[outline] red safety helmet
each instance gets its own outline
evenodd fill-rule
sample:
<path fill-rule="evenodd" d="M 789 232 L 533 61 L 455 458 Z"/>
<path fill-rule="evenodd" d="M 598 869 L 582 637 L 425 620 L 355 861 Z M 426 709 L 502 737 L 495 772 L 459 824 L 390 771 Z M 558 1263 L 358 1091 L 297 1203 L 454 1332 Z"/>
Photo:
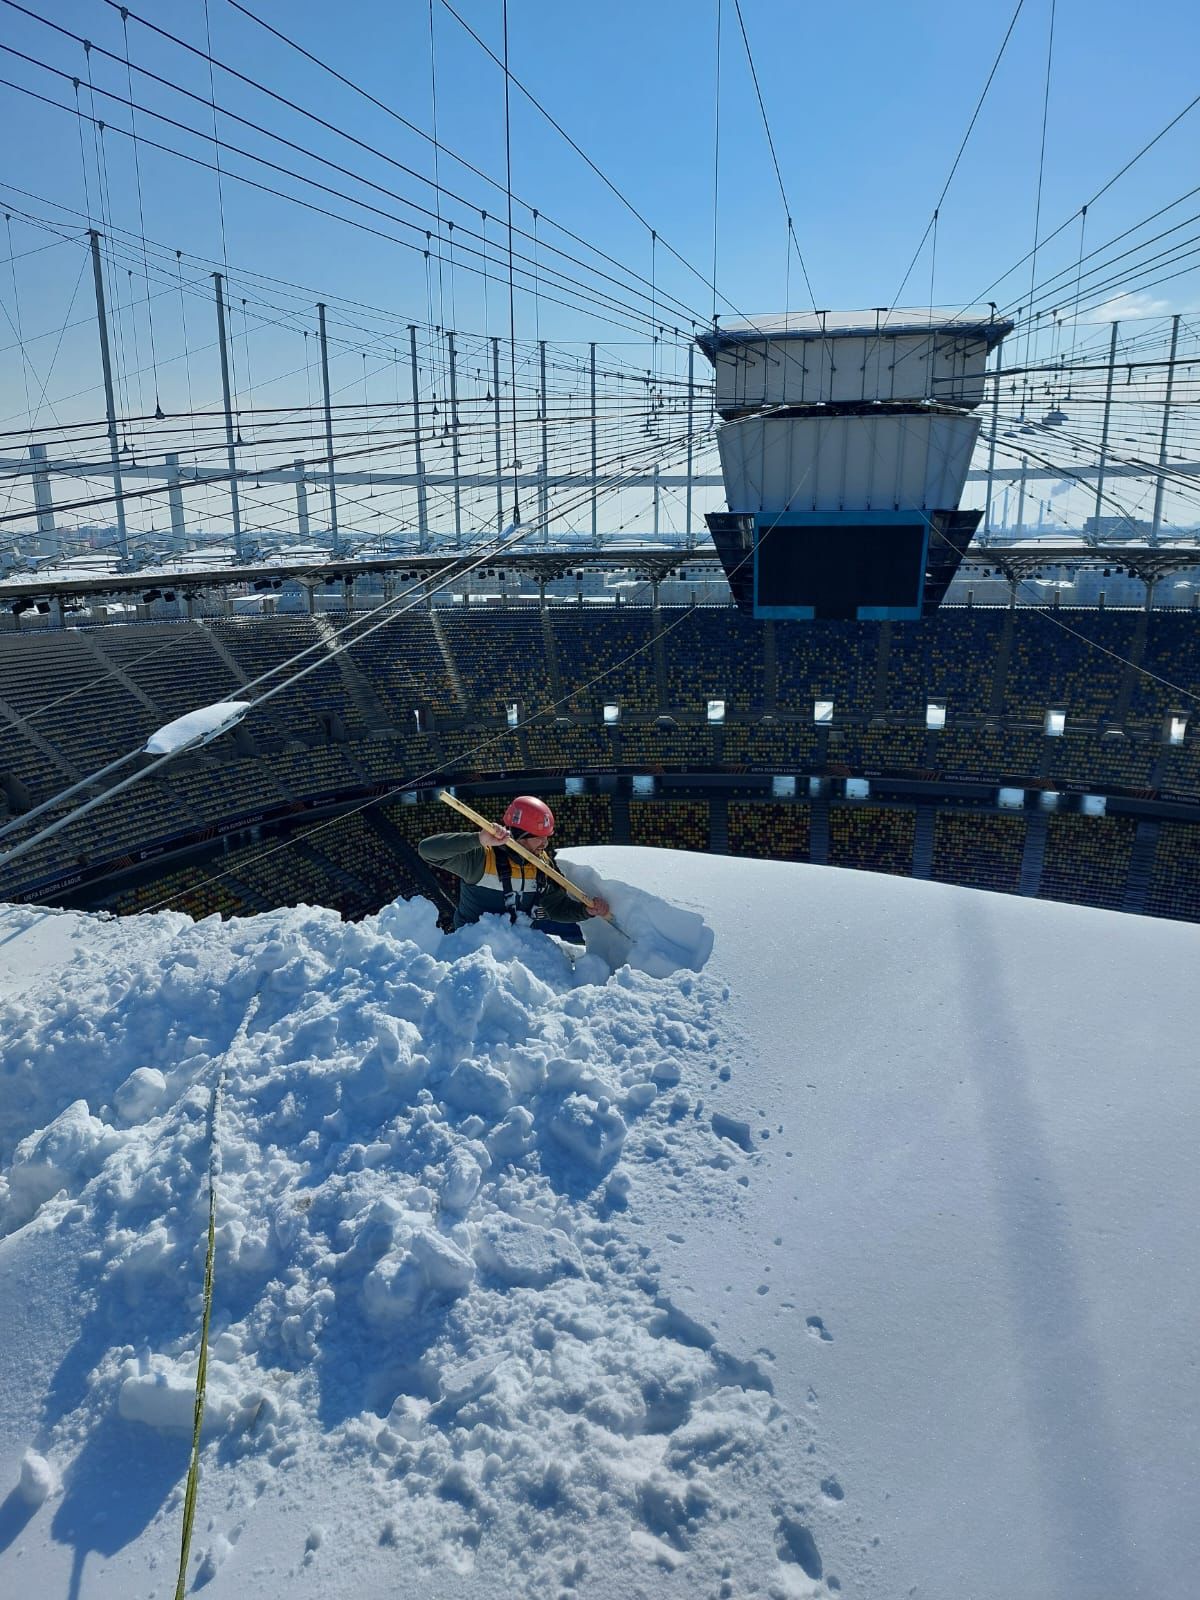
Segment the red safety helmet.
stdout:
<path fill-rule="evenodd" d="M 554 833 L 555 819 L 549 807 L 537 797 L 522 795 L 513 799 L 504 812 L 502 820 L 504 826 L 514 831 L 548 838 Z"/>

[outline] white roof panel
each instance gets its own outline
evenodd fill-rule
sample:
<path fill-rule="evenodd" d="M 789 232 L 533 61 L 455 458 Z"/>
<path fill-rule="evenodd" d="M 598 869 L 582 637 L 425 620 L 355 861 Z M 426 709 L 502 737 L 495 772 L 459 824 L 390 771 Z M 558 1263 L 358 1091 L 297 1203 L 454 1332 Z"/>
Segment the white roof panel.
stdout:
<path fill-rule="evenodd" d="M 716 344 L 794 337 L 806 339 L 876 334 L 888 337 L 941 330 L 985 335 L 993 344 L 1012 330 L 1012 322 L 995 317 L 989 308 L 981 311 L 943 308 L 902 308 L 896 307 L 845 311 L 768 313 L 720 321 L 716 330 Z M 704 348 L 711 350 L 714 335 L 708 330 L 696 340 Z"/>

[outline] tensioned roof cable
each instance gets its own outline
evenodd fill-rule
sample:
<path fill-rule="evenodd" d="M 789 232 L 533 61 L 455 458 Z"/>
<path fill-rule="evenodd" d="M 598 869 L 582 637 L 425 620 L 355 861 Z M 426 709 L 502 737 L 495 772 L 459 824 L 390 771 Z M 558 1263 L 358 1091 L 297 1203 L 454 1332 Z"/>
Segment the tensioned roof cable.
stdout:
<path fill-rule="evenodd" d="M 1083 209 L 1089 209 L 1123 177 L 1164 137 L 1185 117 L 1200 104 L 1200 93 L 1179 111 L 1085 202 L 1054 229 L 1042 238 L 1040 248 L 1048 244 L 1081 215 Z M 984 297 L 1019 269 L 1029 258 L 1028 251 L 977 294 L 962 304 L 957 315 L 972 306 L 987 302 Z M 1169 204 L 1153 214 L 1147 221 L 1172 208 Z"/>
<path fill-rule="evenodd" d="M 1031 271 L 1029 296 L 1031 307 L 1036 283 L 1036 265 L 1039 246 L 1040 218 L 1044 176 L 1044 164 L 1053 56 L 1054 37 L 1057 0 L 1050 0 L 1050 14 L 1039 157 L 1036 191 L 1033 246 L 1030 253 Z M 1026 330 L 1026 359 L 1028 362 L 1032 328 L 1032 324 Z"/>
<path fill-rule="evenodd" d="M 419 137 L 431 142 L 430 134 L 404 117 L 388 105 L 339 72 L 329 64 L 307 50 L 295 40 L 252 12 L 237 0 L 229 0 L 229 3 L 258 25 L 303 56 L 313 64 L 328 73 L 345 86 L 393 118 Z M 601 259 L 605 260 L 618 267 L 630 277 L 645 282 L 639 273 L 605 252 L 599 247 L 584 237 L 575 233 L 563 224 L 541 212 L 542 220 L 548 223 L 565 236 L 590 250 Z M 442 143 L 441 148 L 444 153 L 465 169 L 503 193 L 505 188 L 504 183 L 488 174 Z M 522 199 L 514 194 L 514 200 L 524 208 L 533 211 L 532 203 Z M 687 307 L 683 301 L 676 302 L 688 317 L 694 317 L 695 313 Z M 492 52 L 488 51 L 498 66 L 502 64 Z M 466 206 L 470 204 L 458 196 L 453 196 Z M 263 91 L 274 96 L 274 91 L 266 89 Z M 234 73 L 234 69 L 225 66 L 225 70 Z M 247 79 L 254 87 L 263 87 Z M 106 0 L 106 3 L 114 4 L 117 0 Z M 516 85 L 525 92 L 519 81 Z M 392 159 L 384 155 L 383 159 L 388 160 Z M 146 23 L 150 28 L 155 24 Z M 177 40 L 181 45 L 186 42 Z M 452 192 L 446 189 L 447 195 Z M 313 115 L 309 111 L 305 115 Z M 422 175 L 414 173 L 418 178 Z M 461 22 L 461 18 L 455 18 Z"/>
<path fill-rule="evenodd" d="M 792 209 L 786 191 L 771 129 L 741 8 L 740 0 L 734 0 L 735 8 L 775 173 L 785 211 L 787 231 L 789 238 L 789 260 L 791 244 L 795 246 L 795 250 L 815 314 L 817 309 L 816 300 L 809 277 L 808 270 L 795 232 Z"/>
<path fill-rule="evenodd" d="M 574 301 L 548 294 L 546 298 L 572 309 L 601 308 L 590 313 L 601 320 L 631 332 L 637 332 L 634 322 L 647 320 L 646 310 L 619 300 L 607 291 L 588 287 L 573 288 L 574 280 L 555 269 L 556 275 L 565 281 L 553 285 L 575 295 Z M 426 247 L 414 240 L 405 239 L 354 217 L 350 217 L 298 195 L 293 195 L 243 173 L 222 168 L 222 176 L 338 222 L 418 253 L 424 253 Z M 432 237 L 421 226 L 311 177 L 222 140 L 224 148 L 317 190 L 335 197 L 404 228 Z M 25 85 L 0 77 L 0 84 L 39 102 L 72 115 L 81 115 L 96 128 L 109 128 L 127 138 L 131 136 L 127 129 L 75 111 L 70 107 Z M 192 165 L 215 172 L 215 164 L 141 134 L 141 143 Z M 474 247 L 459 246 L 480 259 L 483 265 L 466 264 L 466 269 L 481 277 L 487 276 L 490 262 Z M 141 107 L 144 113 L 194 135 L 195 129 L 149 107 Z M 65 78 L 70 75 L 61 70 L 36 61 L 1 43 L 0 48 L 31 61 L 45 70 Z M 532 268 L 525 264 L 528 258 L 517 254 L 522 274 L 532 280 Z M 124 97 L 111 91 L 97 88 L 98 93 L 125 105 Z M 320 157 L 315 157 L 331 167 L 338 165 Z M 401 197 L 402 203 L 424 209 Z M 621 320 L 621 315 L 607 315 L 608 311 L 619 313 L 629 320 Z M 379 188 L 365 179 L 358 179 L 369 186 Z"/>
<path fill-rule="evenodd" d="M 934 210 L 899 286 L 891 301 L 888 316 L 895 309 L 924 246 L 926 240 L 948 192 L 1004 54 L 1025 0 L 1018 0 L 1017 4 L 976 105 L 936 204 Z"/>
<path fill-rule="evenodd" d="M 435 177 L 432 181 L 422 173 L 400 161 L 386 152 L 356 136 L 334 122 L 328 120 L 309 108 L 276 91 L 257 79 L 250 77 L 223 61 L 191 44 L 185 40 L 123 6 L 118 4 L 118 0 L 106 0 L 107 3 L 172 43 L 208 61 L 210 69 L 215 65 L 232 77 L 244 83 L 290 109 L 323 127 L 361 149 L 421 183 L 434 188 L 440 208 L 440 196 L 445 196 L 463 205 L 466 210 L 473 212 L 478 208 L 472 202 L 443 185 L 437 172 L 437 156 L 439 151 L 457 160 L 461 160 L 452 150 L 439 140 L 435 132 L 432 136 L 409 122 L 397 113 L 392 113 L 401 123 L 427 140 L 433 145 L 435 158 Z M 588 240 L 572 233 L 560 224 L 551 223 L 567 236 L 575 240 L 600 258 L 619 268 L 629 278 L 644 283 L 645 279 L 637 272 L 608 254 Z M 191 98 L 198 98 L 181 85 L 135 63 L 134 70 L 147 77 Z M 569 253 L 554 245 L 548 247 L 559 255 L 594 273 L 615 283 L 620 282 L 587 263 L 580 261 Z M 16 0 L 2 0 L 6 4 L 42 22 L 69 37 L 75 37 L 69 30 L 44 18 L 37 18 L 35 13 L 26 11 Z M 472 171 L 497 188 L 503 191 L 504 185 L 497 180 L 464 163 Z M 254 128 L 259 125 L 222 107 L 223 114 Z M 370 101 L 385 110 L 391 109 L 361 90 L 357 90 Z M 258 128 L 259 130 L 285 143 L 289 142 L 270 130 Z M 316 62 L 343 82 L 348 82 L 324 63 Z M 690 316 L 695 314 L 681 301 L 675 301 L 680 309 Z M 285 38 L 279 32 L 264 22 L 260 24 L 280 38 Z M 523 230 L 516 230 L 524 239 L 531 236 Z M 312 151 L 305 151 L 319 160 L 325 159 Z M 316 60 L 299 47 L 295 46 L 311 60 Z M 364 184 L 370 181 L 356 174 Z M 629 285 L 622 283 L 621 287 L 628 291 Z M 443 242 L 439 228 L 439 245 Z M 520 201 L 522 205 L 528 206 L 528 202 Z M 544 216 L 543 221 L 553 221 Z M 242 6 L 236 9 L 246 10 Z M 261 19 L 251 18 L 257 22 Z M 294 41 L 284 40 L 290 44 Z M 110 52 L 100 51 L 106 55 Z"/>
<path fill-rule="evenodd" d="M 274 186 L 221 167 L 219 158 L 214 164 L 142 135 L 141 142 L 183 161 L 216 172 L 222 180 L 228 177 L 347 225 L 374 234 L 402 247 L 432 255 L 440 264 L 446 259 L 441 250 L 428 250 L 432 233 L 415 222 L 317 179 L 215 135 L 209 137 L 220 148 L 414 232 L 424 234 L 426 245 L 389 234 L 297 195 L 288 194 Z M 589 284 L 556 267 L 542 268 L 554 274 L 553 287 L 575 296 L 575 301 L 557 301 L 576 309 L 597 306 L 643 322 L 648 317 L 644 307 L 594 284 Z M 307 157 L 434 220 L 437 213 L 417 202 L 279 134 L 266 129 L 239 114 L 222 108 L 222 114 Z M 135 110 L 195 137 L 201 137 L 195 128 L 167 114 L 130 100 L 112 90 L 96 87 L 94 92 L 129 109 L 132 117 Z M 54 108 L 82 116 L 101 131 L 110 128 L 128 138 L 134 137 L 129 130 L 77 111 L 22 84 L 0 78 L 0 83 Z M 6 44 L 0 43 L 1 50 L 58 77 L 70 81 L 70 73 Z M 487 276 L 489 259 L 476 247 L 459 245 L 482 264 L 466 267 L 478 276 Z M 145 74 L 208 106 L 209 101 L 152 73 Z M 630 289 L 604 273 L 580 263 L 597 278 L 613 282 L 628 295 Z M 523 275 L 532 278 L 532 258 L 517 252 Z M 480 241 L 484 236 L 460 225 L 460 232 Z M 610 317 L 604 318 L 618 326 L 633 328 Z M 643 302 L 648 298 L 643 291 L 634 290 Z M 575 260 L 559 250 L 566 260 Z"/>
<path fill-rule="evenodd" d="M 567 703 L 573 696 L 592 687 L 654 647 L 655 640 L 651 639 L 638 646 L 584 683 L 576 683 L 563 695 L 527 714 L 515 726 L 490 735 L 456 751 L 452 759 L 459 762 L 531 725 L 539 718 Z M 250 859 L 256 862 L 263 860 L 344 821 L 348 818 L 414 788 L 425 780 L 436 776 L 439 769 L 427 769 L 381 794 L 374 796 L 305 831 L 259 851 Z M 191 885 L 144 908 L 147 913 L 155 911 L 181 897 L 236 873 L 237 866 L 208 876 Z M 685 611 L 662 627 L 656 636 L 660 641 L 691 617 L 691 611 Z M 764 539 L 772 533 L 807 478 L 806 473 L 775 520 L 763 533 Z M 751 551 L 731 569 L 731 576 L 754 557 Z"/>
<path fill-rule="evenodd" d="M 513 262 L 513 217 L 512 162 L 509 57 L 508 7 L 507 0 L 503 0 L 502 10 L 504 51 L 504 113 L 507 213 L 510 372 L 512 411 L 513 491 L 513 521 L 519 523 L 518 448 L 516 404 L 516 371 L 515 300 Z"/>
<path fill-rule="evenodd" d="M 516 528 L 511 536 L 493 543 L 464 568 L 458 560 L 448 564 L 448 575 L 396 611 L 363 629 L 359 618 L 339 630 L 339 634 L 356 629 L 355 637 L 330 651 L 324 640 L 293 657 L 294 661 L 320 648 L 323 658 L 304 667 L 250 701 L 248 710 L 254 710 L 399 616 L 427 603 L 431 596 L 522 542 L 542 520 L 535 517 L 530 523 Z M 0 865 L 5 865 L 137 783 L 180 754 L 194 748 L 201 739 L 199 735 L 177 748 L 158 756 L 146 766 L 20 842 L 0 857 Z M 0 828 L 0 839 L 88 787 L 115 773 L 147 751 L 144 743 L 34 809 Z M 244 686 L 242 693 L 280 669 L 275 668 Z M 620 488 L 620 477 L 614 479 L 609 488 Z M 395 603 L 387 600 L 376 611 Z"/>

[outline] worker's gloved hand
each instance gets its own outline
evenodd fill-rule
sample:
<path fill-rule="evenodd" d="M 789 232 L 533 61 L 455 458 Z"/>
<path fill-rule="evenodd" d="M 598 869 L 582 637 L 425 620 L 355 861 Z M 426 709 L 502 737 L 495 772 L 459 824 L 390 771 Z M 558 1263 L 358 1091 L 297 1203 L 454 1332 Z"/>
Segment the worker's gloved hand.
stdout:
<path fill-rule="evenodd" d="M 606 899 L 601 896 L 595 896 L 588 904 L 588 911 L 591 916 L 605 918 L 610 914 L 611 908 Z"/>
<path fill-rule="evenodd" d="M 494 847 L 506 843 L 511 837 L 509 830 L 501 825 L 493 829 L 489 828 L 481 828 L 478 833 L 478 838 L 481 844 L 486 847 L 490 846 Z"/>

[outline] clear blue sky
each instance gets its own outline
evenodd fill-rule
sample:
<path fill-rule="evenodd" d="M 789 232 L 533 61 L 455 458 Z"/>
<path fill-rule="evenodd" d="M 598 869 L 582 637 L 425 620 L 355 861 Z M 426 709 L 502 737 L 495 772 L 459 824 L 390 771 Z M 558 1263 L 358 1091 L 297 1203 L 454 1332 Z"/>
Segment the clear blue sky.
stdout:
<path fill-rule="evenodd" d="M 925 227 L 1014 9 L 1015 0 L 856 0 L 820 7 L 788 0 L 741 0 L 801 244 L 819 306 L 848 307 L 889 304 Z M 707 276 L 712 262 L 715 0 L 611 0 L 600 6 L 561 0 L 510 0 L 510 65 L 668 242 Z M 1068 216 L 1198 91 L 1200 8 L 1180 0 L 1058 0 L 1041 208 L 1043 235 Z M 210 263 L 228 260 L 238 299 L 244 268 L 385 309 L 404 321 L 428 316 L 426 270 L 420 255 L 225 180 L 223 235 L 215 175 L 141 146 L 144 227 L 148 238 Z M 1032 245 L 1050 0 L 1027 0 L 938 222 L 935 301 L 970 302 Z M 728 303 L 750 312 L 782 308 L 786 273 L 783 216 L 732 0 L 723 0 L 718 279 Z M 432 126 L 428 0 L 321 5 L 315 0 L 254 0 L 251 8 L 426 130 Z M 14 218 L 15 275 L 0 273 L 0 302 L 27 334 L 55 333 L 29 348 L 43 379 L 75 287 L 77 328 L 65 334 L 47 390 L 62 417 L 98 413 L 90 275 L 79 281 L 82 252 L 68 245 L 26 256 L 47 237 Z M 649 276 L 651 244 L 643 228 L 516 92 L 512 104 L 514 190 L 552 218 Z M 224 0 L 208 0 L 214 54 L 401 162 L 430 175 L 431 147 L 262 31 Z M 499 179 L 504 171 L 503 77 L 441 4 L 434 0 L 439 135 L 446 145 Z M 82 212 L 86 204 L 76 121 L 0 88 L 0 137 L 8 153 L 3 181 Z M 1198 109 L 1094 207 L 1087 244 L 1098 244 L 1197 182 Z M 430 202 L 425 186 L 217 72 L 216 100 L 414 199 Z M 86 80 L 84 51 L 39 23 L 0 5 L 0 40 Z M 207 66 L 129 19 L 131 59 L 208 98 Z M 53 20 L 124 57 L 122 19 L 104 0 L 59 0 L 45 9 Z M 184 409 L 179 303 L 164 293 L 154 304 L 163 405 Z M 594 313 L 541 299 L 535 322 L 542 337 L 616 343 L 632 336 Z M 433 274 L 433 321 L 482 332 L 485 308 L 477 279 L 444 268 L 440 292 Z M 141 225 L 129 140 L 111 131 L 104 138 L 113 221 L 137 235 Z M 472 203 L 468 210 L 445 203 L 444 217 L 475 228 L 484 207 L 495 239 L 503 198 L 443 153 L 440 178 Z M 297 334 L 254 329 L 251 350 L 256 386 L 303 361 Z M 204 0 L 143 1 L 133 9 L 196 45 L 205 42 Z M 712 294 L 658 246 L 656 282 L 706 317 Z M 300 156 L 222 119 L 222 137 L 353 190 Z M 135 76 L 135 98 L 211 131 L 211 113 Z M 1123 309 L 1159 312 L 1196 306 L 1195 278 L 1179 278 Z M 0 75 L 73 104 L 71 85 L 5 55 Z M 500 51 L 500 0 L 455 0 L 466 20 Z M 0 371 L 4 416 L 24 412 L 24 372 L 9 350 Z M 212 145 L 140 117 L 138 130 L 212 161 Z M 1038 273 L 1075 262 L 1078 224 L 1046 248 Z M 126 94 L 125 66 L 92 54 L 94 84 Z M 192 368 L 195 404 L 212 398 L 216 367 L 202 354 Z M 919 304 L 931 293 L 928 246 L 903 298 Z M 1027 266 L 987 296 L 1016 305 L 1029 283 Z M 518 335 L 535 336 L 532 297 L 517 296 Z M 491 289 L 488 329 L 507 328 L 507 302 Z M 212 314 L 199 298 L 188 304 L 191 343 Z M 273 400 L 303 398 L 303 376 L 281 381 Z M 789 304 L 812 307 L 793 260 Z M 3 187 L 5 201 L 49 216 L 50 210 Z M 96 98 L 97 114 L 122 125 L 127 111 Z M 338 356 L 340 381 L 350 383 L 357 357 Z M 413 210 L 375 194 L 374 203 L 412 218 Z M 84 144 L 95 189 L 94 136 Z M 0 344 L 11 344 L 10 324 L 0 317 Z M 250 162 L 227 156 L 230 169 L 253 171 Z M 334 315 L 339 336 L 358 337 Z"/>

